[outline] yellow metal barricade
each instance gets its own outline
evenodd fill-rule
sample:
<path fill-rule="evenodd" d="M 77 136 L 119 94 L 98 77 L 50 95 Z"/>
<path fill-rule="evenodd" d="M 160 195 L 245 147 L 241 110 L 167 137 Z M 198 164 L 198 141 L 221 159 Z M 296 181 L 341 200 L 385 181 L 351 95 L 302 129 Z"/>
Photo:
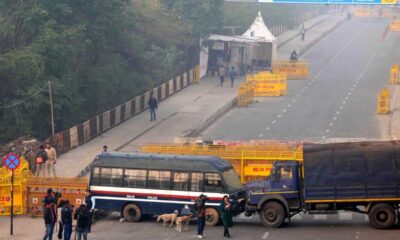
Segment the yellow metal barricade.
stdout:
<path fill-rule="evenodd" d="M 27 183 L 27 214 L 34 216 L 38 216 L 43 214 L 43 208 L 42 201 L 46 193 L 48 188 L 52 188 L 53 192 L 61 193 L 61 197 L 57 200 L 69 200 L 70 203 L 76 207 L 77 207 L 84 202 L 85 192 L 88 186 L 88 178 L 78 178 L 58 177 L 54 178 L 38 177 L 29 177 Z"/>
<path fill-rule="evenodd" d="M 358 8 L 354 10 L 353 15 L 357 17 L 370 17 L 371 15 L 371 9 L 368 7 L 364 7 L 362 8 Z"/>
<path fill-rule="evenodd" d="M 399 66 L 398 64 L 394 64 L 391 68 L 390 77 L 390 83 L 393 84 L 399 84 Z"/>
<path fill-rule="evenodd" d="M 241 107 L 246 107 L 253 102 L 254 92 L 254 88 L 252 83 L 250 82 L 243 82 L 245 83 L 241 83 L 238 90 L 238 96 L 237 94 L 238 100 L 238 106 Z"/>
<path fill-rule="evenodd" d="M 303 148 L 302 144 L 294 142 L 264 141 L 257 141 L 253 142 L 245 142 L 241 145 L 230 146 L 226 145 L 185 145 L 172 144 L 156 145 L 144 145 L 140 151 L 150 153 L 163 153 L 172 154 L 195 155 L 200 155 L 217 156 L 230 162 L 240 177 L 242 182 L 244 183 L 248 181 L 269 176 L 273 162 L 279 160 L 292 160 L 303 161 Z"/>
<path fill-rule="evenodd" d="M 19 168 L 14 171 L 14 214 L 18 215 L 25 213 L 26 201 L 26 188 L 27 180 L 32 174 L 29 168 L 29 164 L 24 157 L 20 157 L 20 164 Z M 12 172 L 5 167 L 1 167 L 0 170 L 0 215 L 10 215 L 11 211 L 11 176 Z"/>
<path fill-rule="evenodd" d="M 22 175 L 15 174 L 13 187 L 14 193 L 14 214 L 19 215 L 25 213 L 26 193 L 26 186 L 27 178 Z M 0 216 L 5 215 L 10 215 L 11 211 L 11 178 L 6 178 L 0 179 Z"/>
<path fill-rule="evenodd" d="M 390 94 L 388 90 L 389 89 L 383 88 L 385 89 L 381 90 L 378 96 L 377 101 L 377 113 L 380 114 L 388 114 L 390 111 Z"/>
<path fill-rule="evenodd" d="M 390 31 L 395 32 L 399 32 L 400 30 L 400 19 L 392 19 L 390 25 Z"/>
<path fill-rule="evenodd" d="M 274 61 L 272 64 L 272 72 L 275 74 L 286 74 L 286 76 L 287 80 L 306 79 L 308 76 L 309 72 L 309 68 L 307 63 L 299 61 Z"/>
<path fill-rule="evenodd" d="M 273 74 L 269 72 L 261 72 L 254 75 L 250 75 L 246 76 L 247 82 L 252 82 L 254 85 L 254 96 L 258 97 L 275 96 L 279 96 L 286 95 L 287 91 L 286 76 L 286 74 Z"/>

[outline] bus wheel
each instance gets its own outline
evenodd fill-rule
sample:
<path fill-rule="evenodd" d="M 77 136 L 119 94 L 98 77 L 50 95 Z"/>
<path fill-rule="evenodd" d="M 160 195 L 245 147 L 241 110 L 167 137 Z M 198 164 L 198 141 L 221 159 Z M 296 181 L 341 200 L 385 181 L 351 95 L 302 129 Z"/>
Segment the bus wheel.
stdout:
<path fill-rule="evenodd" d="M 206 222 L 206 226 L 214 226 L 218 224 L 219 220 L 219 215 L 218 211 L 214 208 L 206 208 L 206 216 L 205 214 Z"/>
<path fill-rule="evenodd" d="M 396 218 L 396 216 L 395 209 L 391 206 L 385 203 L 381 203 L 374 206 L 373 206 L 369 213 L 369 221 L 372 226 L 378 229 L 386 229 L 391 227 L 395 224 Z"/>
<path fill-rule="evenodd" d="M 141 213 L 141 209 L 135 204 L 129 204 L 125 206 L 123 210 L 123 216 L 125 220 L 125 221 L 130 222 L 135 222 L 139 221 L 142 215 Z"/>
<path fill-rule="evenodd" d="M 268 202 L 264 204 L 260 213 L 260 219 L 262 223 L 265 227 L 275 228 L 279 228 L 283 223 L 285 218 L 285 211 L 283 207 L 280 203 L 274 202 Z"/>

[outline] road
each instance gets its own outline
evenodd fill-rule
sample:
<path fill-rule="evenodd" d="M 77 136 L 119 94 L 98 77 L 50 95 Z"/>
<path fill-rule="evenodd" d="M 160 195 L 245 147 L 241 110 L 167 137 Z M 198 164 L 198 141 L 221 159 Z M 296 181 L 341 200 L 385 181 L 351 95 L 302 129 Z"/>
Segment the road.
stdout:
<path fill-rule="evenodd" d="M 282 228 L 276 229 L 268 229 L 263 227 L 256 216 L 249 220 L 238 217 L 234 218 L 234 226 L 230 231 L 233 239 L 252 240 L 330 240 L 377 240 L 375 239 L 387 240 L 398 239 L 400 232 L 399 228 L 390 230 L 377 230 L 370 227 L 364 215 L 353 213 L 348 213 L 340 212 L 339 215 L 305 215 L 296 217 Z M 174 228 L 163 227 L 161 223 L 157 223 L 155 218 L 148 218 L 136 223 L 120 223 L 117 214 L 97 221 L 92 227 L 92 233 L 89 234 L 89 239 L 94 240 L 106 240 L 110 239 L 127 240 L 135 239 L 136 240 L 158 239 L 167 240 L 177 240 L 196 239 L 196 220 L 192 221 L 187 232 L 178 233 Z M 14 237 L 9 237 L 8 218 L 0 218 L 0 226 L 8 226 L 0 228 L 0 239 L 5 240 L 13 240 L 40 239 L 44 231 L 43 219 L 38 218 L 23 217 L 16 217 L 15 224 Z M 217 226 L 215 227 L 206 227 L 205 231 L 206 239 L 223 239 L 223 226 Z M 29 232 L 20 228 L 24 225 L 30 227 Z"/>
<path fill-rule="evenodd" d="M 310 74 L 308 80 L 288 80 L 288 96 L 272 98 L 258 98 L 259 102 L 247 108 L 237 108 L 226 115 L 202 134 L 205 139 L 237 140 L 264 139 L 296 140 L 315 141 L 327 139 L 347 138 L 366 139 L 385 139 L 389 137 L 385 116 L 377 116 L 376 111 L 376 98 L 379 91 L 384 87 L 388 85 L 390 68 L 392 64 L 400 62 L 400 49 L 398 45 L 400 38 L 399 33 L 389 33 L 386 38 L 382 40 L 383 33 L 388 24 L 389 19 L 370 19 L 354 19 L 350 22 L 345 23 L 317 44 L 305 54 L 301 60 L 308 62 L 310 67 Z"/>

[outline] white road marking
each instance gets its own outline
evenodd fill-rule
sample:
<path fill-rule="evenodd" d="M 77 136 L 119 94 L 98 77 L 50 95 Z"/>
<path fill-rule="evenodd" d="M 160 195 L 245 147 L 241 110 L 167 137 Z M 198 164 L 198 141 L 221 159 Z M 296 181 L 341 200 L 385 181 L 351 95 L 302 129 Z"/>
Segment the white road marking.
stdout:
<path fill-rule="evenodd" d="M 296 96 L 298 98 L 302 96 L 299 94 Z"/>
<path fill-rule="evenodd" d="M 326 139 L 326 136 L 322 136 L 322 139 Z"/>
<path fill-rule="evenodd" d="M 291 101 L 294 103 L 297 101 L 294 99 Z"/>
<path fill-rule="evenodd" d="M 333 120 L 336 121 L 337 119 L 337 117 L 333 117 Z"/>
<path fill-rule="evenodd" d="M 323 215 L 315 215 L 313 216 L 314 220 L 327 220 L 327 215 L 325 214 L 321 214 Z"/>
<path fill-rule="evenodd" d="M 339 109 L 342 110 L 343 110 L 343 106 L 340 106 Z"/>
<path fill-rule="evenodd" d="M 289 108 L 293 105 L 291 104 L 287 105 L 287 107 Z"/>
<path fill-rule="evenodd" d="M 265 128 L 266 131 L 269 131 L 270 129 L 270 127 Z"/>
<path fill-rule="evenodd" d="M 329 125 L 331 128 L 333 125 L 332 121 Z"/>
<path fill-rule="evenodd" d="M 269 232 L 265 232 L 265 233 L 262 238 L 263 239 L 267 239 L 269 235 Z"/>
<path fill-rule="evenodd" d="M 288 109 L 284 109 L 281 111 L 285 113 L 287 110 Z"/>
<path fill-rule="evenodd" d="M 343 101 L 342 104 L 345 105 L 346 103 L 346 101 Z"/>
<path fill-rule="evenodd" d="M 270 123 L 275 124 L 276 122 L 276 120 L 274 120 Z"/>
<path fill-rule="evenodd" d="M 283 116 L 280 114 L 276 117 L 281 118 Z"/>
<path fill-rule="evenodd" d="M 344 98 L 347 100 L 350 98 L 347 96 Z"/>
<path fill-rule="evenodd" d="M 353 84 L 354 89 L 357 85 L 358 84 Z"/>
<path fill-rule="evenodd" d="M 328 133 L 330 132 L 330 129 L 326 129 L 325 132 Z"/>
<path fill-rule="evenodd" d="M 351 88 L 350 91 L 354 91 L 354 88 Z"/>
<path fill-rule="evenodd" d="M 340 113 L 340 111 L 336 112 L 337 115 L 341 114 Z"/>
<path fill-rule="evenodd" d="M 354 214 L 347 212 L 339 212 L 338 216 L 339 215 L 338 219 L 339 217 L 339 220 L 344 220 L 351 221 L 352 219 L 352 215 Z"/>
<path fill-rule="evenodd" d="M 308 86 L 309 86 L 313 83 L 310 82 L 308 82 Z"/>
<path fill-rule="evenodd" d="M 263 135 L 262 132 L 259 136 L 260 138 L 264 136 Z"/>
<path fill-rule="evenodd" d="M 350 92 L 348 92 L 349 97 L 352 93 Z"/>

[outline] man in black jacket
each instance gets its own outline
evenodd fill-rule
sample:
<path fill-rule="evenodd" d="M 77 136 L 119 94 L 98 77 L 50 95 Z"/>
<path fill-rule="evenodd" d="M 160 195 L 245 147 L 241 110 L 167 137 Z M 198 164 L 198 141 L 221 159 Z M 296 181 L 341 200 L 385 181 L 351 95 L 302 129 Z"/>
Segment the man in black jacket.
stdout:
<path fill-rule="evenodd" d="M 150 117 L 151 117 L 150 121 L 156 120 L 156 109 L 158 108 L 158 104 L 156 99 L 151 92 L 150 96 L 150 100 L 149 98 L 148 104 L 150 111 Z"/>
<path fill-rule="evenodd" d="M 81 240 L 82 237 L 82 235 L 84 240 L 87 240 L 87 235 L 89 231 L 90 221 L 90 214 L 89 210 L 85 204 L 81 204 L 79 208 L 77 210 L 74 215 L 74 219 L 78 220 L 77 221 L 76 231 L 77 235 L 77 240 Z"/>
<path fill-rule="evenodd" d="M 64 206 L 62 207 L 61 214 L 61 219 L 62 223 L 64 226 L 64 240 L 70 240 L 72 231 L 72 222 L 73 206 L 71 206 L 68 200 L 64 200 L 66 201 Z"/>
<path fill-rule="evenodd" d="M 46 230 L 43 240 L 52 240 L 54 228 L 56 221 L 56 200 L 54 196 L 53 192 L 51 188 L 50 187 L 47 191 L 47 195 L 44 197 L 42 202 L 43 204 L 44 214 L 44 218 Z"/>
<path fill-rule="evenodd" d="M 46 151 L 45 150 L 44 145 L 40 145 L 39 148 L 39 149 L 36 155 L 36 171 L 35 175 L 38 176 L 39 176 L 41 171 L 43 172 L 42 175 L 43 176 L 45 176 L 45 163 L 48 159 L 48 156 Z"/>

